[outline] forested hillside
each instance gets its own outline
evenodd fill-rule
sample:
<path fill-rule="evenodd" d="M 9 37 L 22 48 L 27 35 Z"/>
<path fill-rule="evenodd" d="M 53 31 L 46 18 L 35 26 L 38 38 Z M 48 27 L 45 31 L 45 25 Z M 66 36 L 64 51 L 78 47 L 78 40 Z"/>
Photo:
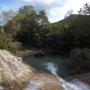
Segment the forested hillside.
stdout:
<path fill-rule="evenodd" d="M 20 8 L 19 9 L 17 13 L 14 13 L 10 11 L 6 12 L 2 12 L 3 18 L 4 16 L 4 22 L 6 22 L 2 24 L 0 28 L 1 29 L 0 34 L 0 49 L 5 49 L 15 52 L 18 50 L 34 49 L 43 50 L 47 53 L 53 54 L 51 53 L 58 54 L 69 55 L 76 63 L 80 63 L 84 61 L 84 63 L 82 63 L 81 68 L 82 66 L 84 67 L 88 62 L 88 64 L 86 68 L 90 66 L 90 10 L 89 12 L 90 5 L 87 3 L 86 3 L 83 8 L 81 8 L 78 14 L 71 14 L 60 21 L 55 23 L 50 23 L 46 14 L 44 10 L 39 11 L 37 12 L 34 8 L 33 6 L 24 6 Z M 86 63 L 85 61 L 86 59 Z"/>
<path fill-rule="evenodd" d="M 46 14 L 44 10 L 42 10 L 37 12 L 34 8 L 33 6 L 24 6 L 20 8 L 19 9 L 17 13 L 15 14 L 11 11 L 6 12 L 2 12 L 4 18 L 7 18 L 4 20 L 5 22 L 1 28 L 1 35 L 5 36 L 4 39 L 7 39 L 8 37 L 8 40 L 3 40 L 7 43 L 10 44 L 9 46 L 11 46 L 14 50 L 14 47 L 12 47 L 13 46 L 15 45 L 13 43 L 10 42 L 14 42 L 20 45 L 22 45 L 22 48 L 28 47 L 29 48 L 34 48 L 50 50 L 54 51 L 58 53 L 61 51 L 69 51 L 73 49 L 74 48 L 90 48 L 90 40 L 89 42 L 90 36 L 90 15 L 85 12 L 89 5 L 85 3 L 84 8 L 80 9 L 79 14 L 71 14 L 67 17 L 66 17 L 62 20 L 58 22 L 54 23 L 50 23 Z M 4 47 L 5 46 L 1 46 L 2 49 L 4 49 Z M 17 46 L 19 45 L 15 46 L 17 48 L 19 47 Z M 9 47 L 5 47 L 5 48 L 9 48 Z M 85 8 L 85 4 L 86 5 L 86 8 Z M 84 15 L 83 13 L 84 11 Z"/>

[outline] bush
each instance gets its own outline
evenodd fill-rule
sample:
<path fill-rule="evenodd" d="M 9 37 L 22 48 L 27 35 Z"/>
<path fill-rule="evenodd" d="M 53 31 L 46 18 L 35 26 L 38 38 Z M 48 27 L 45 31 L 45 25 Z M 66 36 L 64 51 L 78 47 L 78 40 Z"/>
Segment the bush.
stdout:
<path fill-rule="evenodd" d="M 83 69 L 88 71 L 90 68 L 90 49 L 86 48 L 82 49 L 76 48 L 77 49 L 73 49 L 71 52 L 71 55 L 72 65 L 74 68 L 78 68 L 79 70 Z"/>
<path fill-rule="evenodd" d="M 22 47 L 21 43 L 17 42 L 9 42 L 8 45 L 8 50 L 9 50 L 13 52 L 14 52 L 22 48 Z"/>
<path fill-rule="evenodd" d="M 13 42 L 8 38 L 10 37 L 8 37 L 4 34 L 0 34 L 0 49 L 8 50 L 14 52 L 17 50 L 19 50 L 21 47 L 22 46 L 21 43 L 17 42 Z"/>
<path fill-rule="evenodd" d="M 0 49 L 8 49 L 8 42 L 7 38 L 3 35 L 0 34 Z"/>

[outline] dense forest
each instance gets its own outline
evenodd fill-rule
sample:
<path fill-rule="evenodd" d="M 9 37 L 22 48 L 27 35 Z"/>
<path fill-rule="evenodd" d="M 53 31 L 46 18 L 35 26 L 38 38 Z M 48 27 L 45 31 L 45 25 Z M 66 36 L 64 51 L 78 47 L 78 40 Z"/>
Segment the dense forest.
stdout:
<path fill-rule="evenodd" d="M 77 65 L 81 66 L 77 69 L 79 70 L 81 68 L 82 68 L 86 70 L 90 69 L 90 4 L 88 3 L 87 3 L 79 10 L 78 14 L 73 14 L 70 12 L 68 12 L 68 15 L 62 20 L 58 22 L 54 23 L 50 23 L 46 14 L 44 10 L 42 10 L 38 12 L 35 10 L 33 6 L 24 6 L 20 8 L 19 9 L 16 13 L 12 12 L 13 11 L 2 12 L 3 17 L 4 21 L 2 25 L 1 23 L 0 30 L 0 49 L 6 49 L 11 51 L 14 52 L 18 50 L 27 49 L 33 49 L 31 48 L 40 49 L 44 49 L 46 52 L 51 53 L 59 54 L 63 54 L 67 55 L 68 54 L 71 58 L 71 59 L 74 64 L 73 68 Z"/>

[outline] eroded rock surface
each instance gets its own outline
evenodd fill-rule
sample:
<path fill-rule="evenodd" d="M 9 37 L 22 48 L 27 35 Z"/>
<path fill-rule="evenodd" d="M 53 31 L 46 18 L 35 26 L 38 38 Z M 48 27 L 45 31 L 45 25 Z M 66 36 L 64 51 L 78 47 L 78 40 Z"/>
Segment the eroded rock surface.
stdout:
<path fill-rule="evenodd" d="M 12 81 L 15 80 L 20 79 L 18 78 L 24 77 L 29 74 L 32 73 L 32 68 L 31 67 L 27 65 L 22 62 L 22 58 L 18 57 L 17 57 L 13 55 L 9 52 L 5 50 L 0 50 L 0 77 L 1 81 L 0 79 L 1 83 L 3 79 L 7 78 L 7 79 Z"/>
<path fill-rule="evenodd" d="M 0 50 L 0 90 L 64 90 L 59 81 L 52 75 L 47 74 L 43 73 L 37 72 L 31 67 L 27 65 L 24 62 L 23 64 L 22 58 L 14 56 L 14 55 L 9 52 L 5 50 Z"/>
<path fill-rule="evenodd" d="M 63 89 L 62 85 L 54 76 L 46 74 L 40 73 L 36 73 L 34 77 L 33 75 L 33 77 L 29 82 L 24 90 L 64 90 L 64 87 Z"/>

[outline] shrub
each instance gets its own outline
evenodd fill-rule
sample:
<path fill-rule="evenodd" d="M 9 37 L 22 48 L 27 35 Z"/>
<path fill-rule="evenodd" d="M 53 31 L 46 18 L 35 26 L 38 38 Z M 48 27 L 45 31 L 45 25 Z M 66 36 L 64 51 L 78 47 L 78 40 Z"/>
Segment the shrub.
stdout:
<path fill-rule="evenodd" d="M 0 49 L 3 49 L 8 50 L 14 52 L 17 50 L 19 50 L 21 47 L 22 46 L 21 43 L 17 42 L 12 42 L 12 40 L 4 34 L 0 34 Z"/>
<path fill-rule="evenodd" d="M 7 38 L 3 35 L 0 34 L 0 49 L 8 49 L 8 44 L 7 46 L 8 42 Z"/>
<path fill-rule="evenodd" d="M 14 52 L 22 48 L 22 47 L 21 43 L 17 42 L 9 42 L 8 45 L 8 50 L 9 50 L 13 52 Z"/>
<path fill-rule="evenodd" d="M 81 70 L 81 69 L 85 69 L 86 70 L 90 69 L 90 49 L 86 48 L 82 49 L 76 48 L 72 50 L 71 53 L 72 66 L 75 68 L 77 68 Z"/>

